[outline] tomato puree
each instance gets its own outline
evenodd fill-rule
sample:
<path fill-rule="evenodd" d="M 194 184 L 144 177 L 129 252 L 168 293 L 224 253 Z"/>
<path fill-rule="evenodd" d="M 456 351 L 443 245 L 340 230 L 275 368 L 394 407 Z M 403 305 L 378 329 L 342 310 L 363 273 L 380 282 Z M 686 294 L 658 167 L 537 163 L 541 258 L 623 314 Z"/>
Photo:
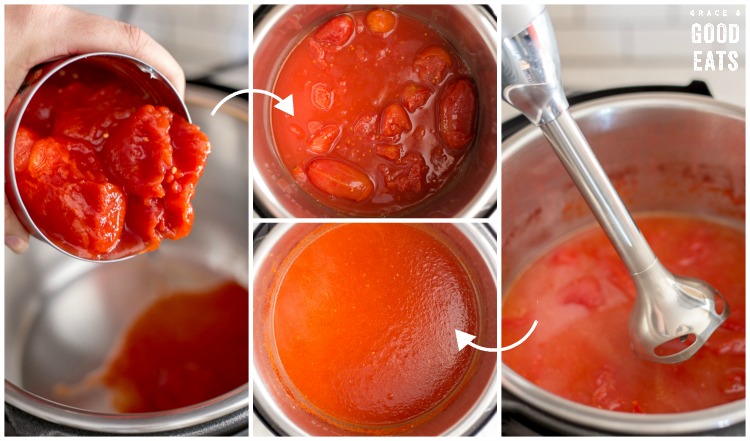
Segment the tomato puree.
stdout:
<path fill-rule="evenodd" d="M 317 200 L 344 213 L 363 215 L 389 215 L 412 207 L 439 191 L 457 174 L 474 138 L 478 103 L 477 91 L 468 69 L 455 49 L 435 31 L 422 22 L 403 14 L 383 9 L 372 9 L 340 14 L 330 18 L 307 33 L 292 50 L 279 72 L 274 88 L 278 96 L 294 95 L 294 116 L 272 110 L 273 135 L 279 157 L 299 186 Z"/>
<path fill-rule="evenodd" d="M 515 342 L 526 333 L 535 319 L 539 321 L 537 329 L 528 340 L 513 350 L 503 353 L 503 362 L 519 374 L 540 387 L 560 396 L 593 407 L 622 412 L 645 413 L 675 413 L 703 409 L 745 398 L 745 237 L 742 231 L 726 225 L 702 219 L 672 215 L 655 215 L 636 219 L 641 230 L 663 264 L 675 274 L 703 279 L 721 292 L 731 307 L 731 313 L 727 320 L 692 358 L 679 364 L 662 364 L 638 359 L 630 349 L 628 322 L 636 290 L 624 265 L 599 227 L 588 228 L 566 239 L 529 266 L 507 291 L 502 308 L 502 340 L 504 346 Z"/>
<path fill-rule="evenodd" d="M 269 355 L 276 365 L 279 377 L 294 401 L 318 417 L 340 427 L 368 434 L 390 434 L 409 429 L 425 421 L 450 403 L 471 375 L 474 351 L 456 351 L 455 328 L 477 335 L 480 317 L 474 282 L 462 262 L 446 243 L 427 227 L 401 224 L 348 224 L 320 227 L 302 241 L 286 260 L 279 271 L 270 309 Z"/>
<path fill-rule="evenodd" d="M 206 401 L 248 383 L 249 342 L 248 337 L 248 290 L 233 281 L 203 292 L 176 293 L 159 298 L 142 313 L 127 331 L 122 343 L 108 364 L 101 381 L 111 390 L 114 408 L 123 413 L 151 412 L 174 409 Z"/>
<path fill-rule="evenodd" d="M 89 66 L 70 66 L 58 72 L 37 90 L 24 114 L 15 142 L 14 170 L 22 200 L 35 224 L 52 242 L 72 254 L 89 259 L 108 259 L 155 249 L 163 238 L 178 239 L 187 235 L 192 227 L 194 215 L 191 203 L 197 182 L 203 171 L 210 146 L 208 139 L 199 129 L 165 107 L 156 105 L 151 98 L 117 75 Z"/>

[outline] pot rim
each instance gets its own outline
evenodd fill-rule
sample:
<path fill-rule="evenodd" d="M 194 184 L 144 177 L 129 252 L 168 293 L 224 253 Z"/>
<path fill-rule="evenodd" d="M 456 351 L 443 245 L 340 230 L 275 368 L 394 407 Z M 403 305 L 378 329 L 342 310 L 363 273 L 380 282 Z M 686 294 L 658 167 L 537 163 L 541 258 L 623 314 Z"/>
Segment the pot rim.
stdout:
<path fill-rule="evenodd" d="M 210 400 L 177 409 L 146 413 L 120 414 L 88 411 L 57 403 L 24 390 L 6 379 L 5 384 L 5 403 L 44 420 L 69 427 L 98 432 L 125 434 L 171 431 L 201 424 L 226 416 L 243 408 L 247 408 L 249 404 L 249 386 L 246 384 Z"/>
<path fill-rule="evenodd" d="M 533 407 L 565 420 L 600 430 L 632 434 L 642 434 L 669 435 L 720 429 L 745 421 L 745 399 L 701 410 L 668 414 L 633 414 L 600 409 L 578 403 L 548 392 L 527 380 L 501 362 L 502 375 L 501 381 L 502 387 Z M 677 92 L 640 92 L 595 99 L 569 107 L 571 114 L 576 120 L 585 119 L 605 109 L 625 110 L 666 108 L 700 111 L 745 121 L 745 110 L 739 106 L 719 101 L 715 98 Z M 511 136 L 502 144 L 501 163 L 508 161 L 526 145 L 544 135 L 536 126 L 529 125 Z"/>
<path fill-rule="evenodd" d="M 574 402 L 551 393 L 539 387 L 522 377 L 503 363 L 502 368 L 502 387 L 535 407 L 565 420 L 600 430 L 634 434 L 670 435 L 693 432 L 701 432 L 729 427 L 745 420 L 745 399 L 701 410 L 668 414 L 635 414 L 601 409 Z"/>
<path fill-rule="evenodd" d="M 736 105 L 717 100 L 711 97 L 681 92 L 638 92 L 627 94 L 599 98 L 570 106 L 569 111 L 574 120 L 582 120 L 608 107 L 612 107 L 621 110 L 670 108 L 702 111 L 744 121 L 745 117 L 745 109 Z M 543 137 L 543 133 L 534 125 L 530 124 L 506 139 L 501 146 L 501 165 L 520 149 L 534 139 Z"/>
<path fill-rule="evenodd" d="M 253 390 L 253 404 L 254 410 L 262 415 L 265 421 L 286 436 L 307 436 L 311 435 L 297 425 L 281 410 L 261 376 L 253 356 L 253 370 L 252 374 Z M 471 435 L 482 427 L 495 412 L 497 405 L 498 373 L 496 364 L 491 377 L 479 398 L 464 416 L 464 418 L 456 423 L 444 432 L 435 436 L 464 436 Z M 482 255 L 493 278 L 497 285 L 497 275 L 496 262 L 497 246 L 496 241 L 486 224 L 478 223 L 449 223 L 470 239 L 477 248 L 477 251 Z M 254 265 L 253 280 L 259 280 L 257 276 L 262 261 L 272 252 L 273 246 L 279 239 L 297 224 L 291 223 L 277 223 L 260 242 L 253 255 Z M 329 222 L 316 222 L 316 224 L 325 224 Z M 366 220 L 362 223 L 372 223 Z"/>
<path fill-rule="evenodd" d="M 275 218 L 292 218 L 296 217 L 274 194 L 271 188 L 272 183 L 263 178 L 262 167 L 252 159 L 251 166 L 254 199 L 263 208 L 263 212 Z M 458 211 L 451 216 L 455 218 L 471 218 L 486 217 L 490 208 L 497 204 L 497 189 L 499 181 L 497 166 L 487 177 L 487 185 L 479 192 Z M 450 6 L 460 11 L 465 15 L 476 17 L 477 31 L 483 34 L 485 42 L 491 46 L 495 62 L 497 62 L 497 47 L 496 30 L 497 20 L 488 10 L 481 5 L 439 5 Z M 293 9 L 305 5 L 295 4 L 286 5 L 272 5 L 265 9 L 262 18 L 253 26 L 253 56 L 272 31 L 274 26 L 279 20 Z M 355 216 L 349 215 L 331 214 L 324 217 L 363 217 L 359 215 Z M 402 215 L 396 214 L 388 217 L 410 217 L 411 209 Z M 348 6 L 360 10 L 368 6 L 356 4 Z M 417 3 L 405 6 L 419 6 Z M 377 215 L 370 215 L 365 217 L 377 217 Z"/>

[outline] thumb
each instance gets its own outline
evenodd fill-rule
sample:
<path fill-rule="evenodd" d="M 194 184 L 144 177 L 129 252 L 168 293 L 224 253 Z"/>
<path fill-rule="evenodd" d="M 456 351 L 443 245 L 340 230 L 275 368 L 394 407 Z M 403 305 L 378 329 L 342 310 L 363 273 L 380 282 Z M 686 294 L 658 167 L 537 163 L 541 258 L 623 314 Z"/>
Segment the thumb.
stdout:
<path fill-rule="evenodd" d="M 8 201 L 7 196 L 4 196 L 5 223 L 5 242 L 6 246 L 16 253 L 22 253 L 27 250 L 29 243 L 29 235 L 15 214 Z"/>

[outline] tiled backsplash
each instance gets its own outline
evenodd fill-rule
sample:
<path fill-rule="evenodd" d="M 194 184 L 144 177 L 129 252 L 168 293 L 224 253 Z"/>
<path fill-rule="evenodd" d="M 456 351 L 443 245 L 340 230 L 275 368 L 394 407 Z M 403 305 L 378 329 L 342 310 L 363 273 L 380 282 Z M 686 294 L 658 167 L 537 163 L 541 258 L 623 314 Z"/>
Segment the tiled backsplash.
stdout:
<path fill-rule="evenodd" d="M 549 5 L 548 10 L 556 32 L 560 52 L 564 85 L 568 91 L 587 91 L 619 86 L 655 84 L 685 85 L 694 80 L 706 81 L 715 97 L 745 107 L 745 6 L 671 5 Z M 711 23 L 715 27 L 720 23 L 738 23 L 740 31 L 739 43 L 694 44 L 692 40 L 692 23 Z M 715 57 L 717 72 L 694 71 L 694 50 L 700 50 L 702 65 L 707 51 L 737 51 L 739 55 L 739 69 L 730 72 L 725 63 L 723 72 L 718 71 L 718 56 Z"/>

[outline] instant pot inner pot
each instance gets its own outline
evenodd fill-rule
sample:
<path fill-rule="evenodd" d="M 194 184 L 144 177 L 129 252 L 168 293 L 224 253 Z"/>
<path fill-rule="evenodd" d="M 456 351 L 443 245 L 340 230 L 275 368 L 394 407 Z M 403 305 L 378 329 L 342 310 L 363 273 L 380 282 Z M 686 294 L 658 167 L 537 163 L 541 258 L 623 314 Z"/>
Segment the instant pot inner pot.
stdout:
<path fill-rule="evenodd" d="M 709 98 L 670 93 L 641 93 L 591 101 L 571 108 L 572 113 L 629 210 L 634 214 L 659 212 L 690 215 L 729 223 L 744 231 L 745 211 L 745 127 L 744 110 Z M 534 127 L 524 129 L 511 137 L 503 144 L 502 175 L 502 276 L 504 293 L 533 260 L 569 234 L 585 225 L 595 223 L 595 219 L 539 129 Z M 705 432 L 743 422 L 745 418 L 745 399 L 713 408 L 688 413 L 652 415 L 608 411 L 575 403 L 552 394 L 527 381 L 503 364 L 502 388 L 513 393 L 505 396 L 510 405 L 504 408 L 504 417 L 514 415 L 536 421 L 548 431 L 567 433 L 572 426 L 609 433 L 668 434 Z M 560 424 L 550 424 L 556 418 Z"/>
<path fill-rule="evenodd" d="M 178 249 L 160 251 L 112 265 L 90 265 L 65 257 L 53 267 L 42 272 L 43 277 L 28 277 L 26 287 L 19 290 L 24 298 L 19 307 L 16 326 L 6 347 L 10 350 L 6 355 L 6 376 L 8 380 L 32 393 L 56 402 L 87 410 L 109 413 L 114 412 L 105 389 L 96 383 L 86 385 L 85 380 L 105 364 L 109 354 L 118 347 L 123 334 L 138 314 L 161 295 L 210 289 L 230 277 L 207 266 L 203 262 L 183 257 Z M 70 393 L 59 393 L 62 385 L 73 388 Z"/>
<path fill-rule="evenodd" d="M 397 5 L 392 10 L 423 22 L 435 30 L 455 48 L 469 68 L 478 91 L 479 110 L 475 139 L 459 172 L 446 187 L 423 203 L 399 215 L 413 217 L 481 216 L 492 208 L 497 201 L 495 180 L 497 167 L 497 60 L 495 36 L 497 23 L 482 7 L 471 5 L 442 5 L 438 7 L 419 5 Z M 271 112 L 275 111 L 266 98 L 255 98 L 253 102 L 256 124 L 254 128 L 254 199 L 264 213 L 276 217 L 342 217 L 341 213 L 316 201 L 298 187 L 277 156 L 271 128 Z M 372 8 L 367 6 L 313 5 L 284 5 L 272 7 L 256 25 L 254 31 L 255 62 L 253 67 L 255 88 L 273 90 L 277 73 L 291 50 L 312 27 L 339 13 Z"/>
<path fill-rule="evenodd" d="M 318 224 L 301 223 L 297 224 L 277 224 L 264 238 L 258 238 L 257 247 L 254 252 L 253 347 L 253 389 L 254 409 L 274 431 L 282 435 L 295 436 L 309 435 L 318 436 L 342 435 L 346 436 L 361 435 L 361 432 L 349 431 L 331 424 L 309 413 L 292 399 L 280 380 L 267 350 L 267 314 L 270 310 L 271 292 L 277 272 L 284 260 L 300 241 L 316 228 Z M 398 434 L 407 436 L 444 435 L 466 436 L 475 433 L 485 424 L 496 410 L 496 385 L 497 357 L 494 353 L 480 352 L 466 384 L 450 405 L 426 421 Z M 477 341 L 492 347 L 496 347 L 497 315 L 497 293 L 495 266 L 496 250 L 494 239 L 482 225 L 441 223 L 429 226 L 444 237 L 447 243 L 471 271 L 475 281 L 478 295 L 481 321 Z"/>
<path fill-rule="evenodd" d="M 186 100 L 192 119 L 208 136 L 213 147 L 193 201 L 195 220 L 190 236 L 178 241 L 165 240 L 157 251 L 114 263 L 90 263 L 71 258 L 36 240 L 32 240 L 29 251 L 21 256 L 5 250 L 5 379 L 24 390 L 52 401 L 91 411 L 113 412 L 103 387 L 91 387 L 66 395 L 54 393 L 58 385 L 81 385 L 86 376 L 107 363 L 107 356 L 116 349 L 122 335 L 136 316 L 160 295 L 205 291 L 229 279 L 248 287 L 248 156 L 247 104 L 239 99 L 228 101 L 213 118 L 209 112 L 226 94 L 212 89 L 188 84 Z M 203 422 L 222 415 L 202 415 Z M 79 421 L 81 428 L 88 428 L 83 421 Z"/>

